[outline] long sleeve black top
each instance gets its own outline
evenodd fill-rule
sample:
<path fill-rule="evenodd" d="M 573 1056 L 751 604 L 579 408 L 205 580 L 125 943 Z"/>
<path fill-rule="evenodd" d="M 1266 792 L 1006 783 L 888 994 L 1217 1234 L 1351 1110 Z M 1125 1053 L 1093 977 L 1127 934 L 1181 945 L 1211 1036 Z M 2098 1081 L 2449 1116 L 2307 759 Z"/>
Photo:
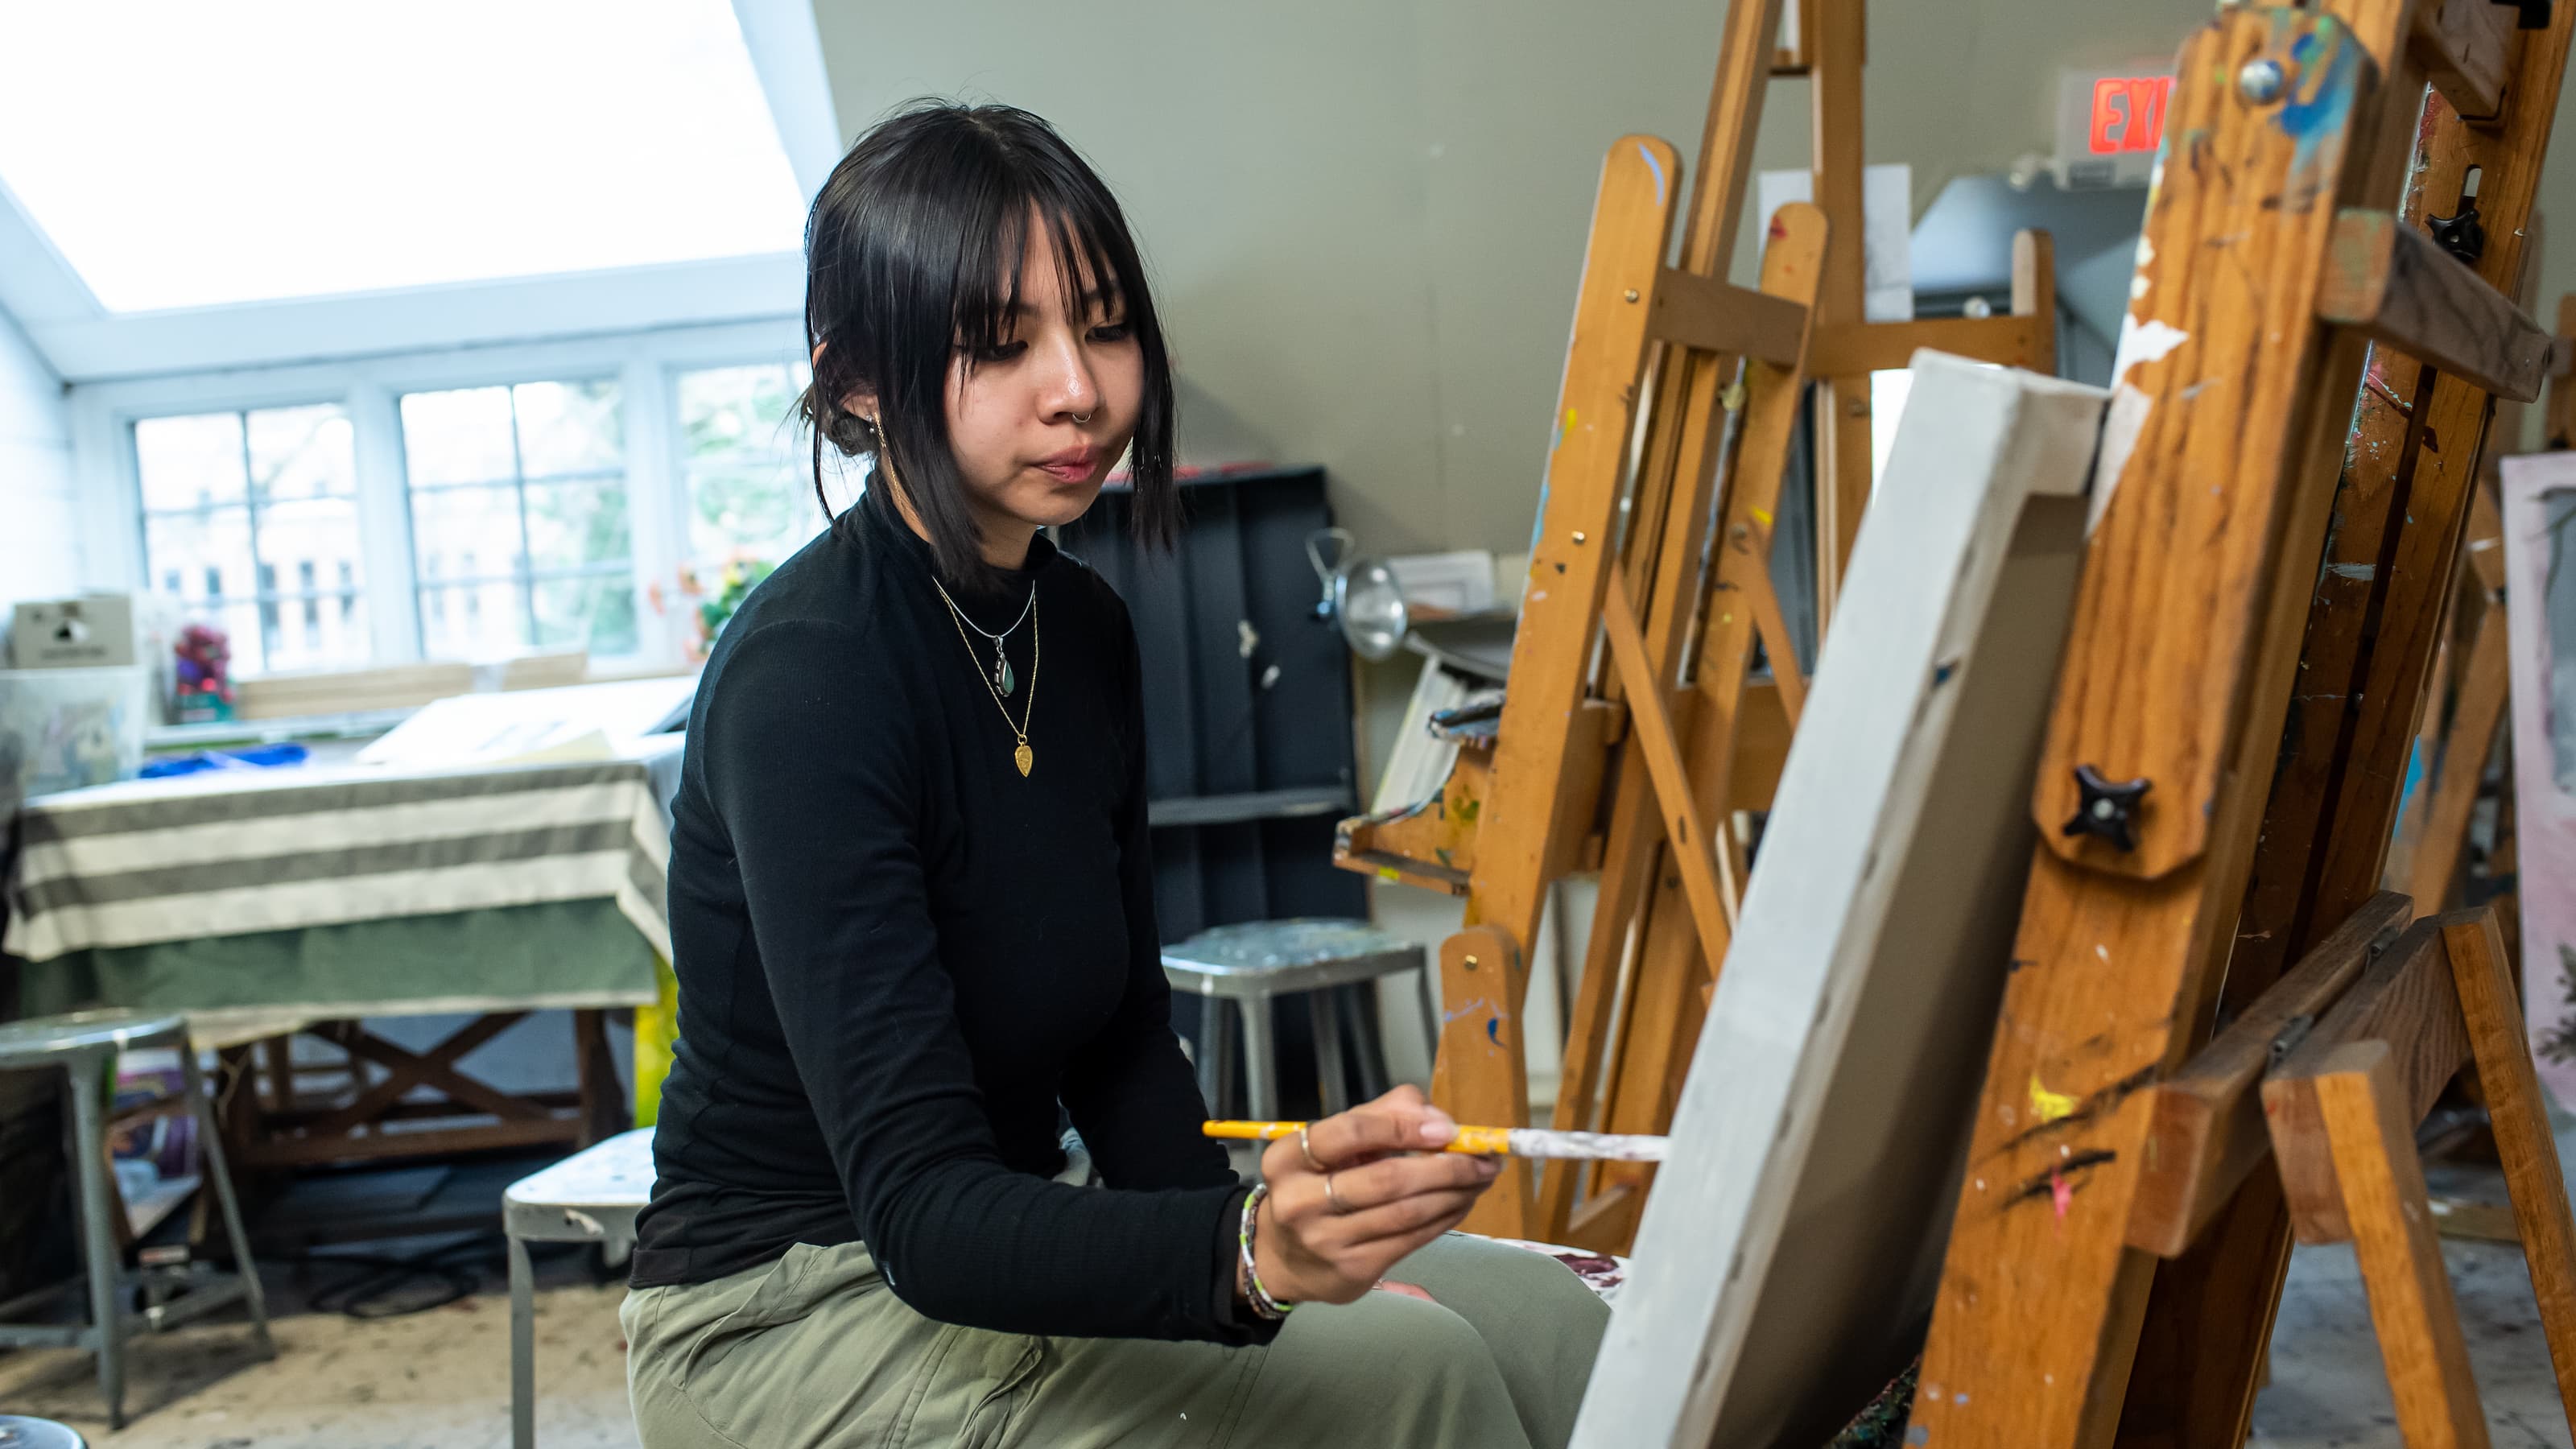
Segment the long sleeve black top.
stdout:
<path fill-rule="evenodd" d="M 1009 625 L 1033 585 L 1034 617 L 1009 634 L 1012 720 L 1026 707 L 1034 767 L 1024 779 L 1012 760 L 1017 738 L 987 686 L 993 646 L 955 625 L 935 586 L 929 547 L 872 493 L 762 583 L 728 624 L 701 676 L 676 807 L 668 892 L 681 1030 L 655 1133 L 657 1181 L 632 1261 L 636 1286 L 706 1281 L 772 1260 L 793 1244 L 865 1242 L 901 1300 L 942 1321 L 1020 1333 L 1261 1341 L 1271 1330 L 1231 1313 L 1233 1244 L 1243 1196 L 1222 1151 L 1197 1133 L 1204 1106 L 1171 1027 L 1152 902 L 1138 652 L 1123 602 L 1092 570 L 1039 539 L 1005 595 L 955 598 L 987 630 Z M 1106 1190 L 1060 1184 L 1059 1102 L 1092 1152 Z"/>

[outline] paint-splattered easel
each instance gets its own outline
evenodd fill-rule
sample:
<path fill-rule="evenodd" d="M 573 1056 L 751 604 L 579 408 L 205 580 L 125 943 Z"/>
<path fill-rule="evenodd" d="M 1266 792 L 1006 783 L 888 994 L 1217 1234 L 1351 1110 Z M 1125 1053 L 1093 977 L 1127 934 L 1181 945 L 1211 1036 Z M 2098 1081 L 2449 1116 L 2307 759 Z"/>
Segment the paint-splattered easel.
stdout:
<path fill-rule="evenodd" d="M 1766 762 L 1744 758 L 1752 738 L 1780 749 L 1804 692 L 1767 564 L 1778 496 L 1807 382 L 1816 381 L 1820 624 L 1870 482 L 1869 372 L 1903 366 L 1917 346 L 2050 371 L 2054 360 L 2054 278 L 2044 233 L 2016 239 L 2012 316 L 1878 324 L 1863 321 L 1861 94 L 1864 0 L 1798 0 L 1797 47 L 1779 48 L 1783 0 L 1734 0 L 1729 9 L 1677 266 L 1665 266 L 1683 167 L 1671 144 L 1639 135 L 1614 142 L 1602 171 L 1499 729 L 1467 744 L 1440 794 L 1408 810 L 1345 822 L 1335 853 L 1339 864 L 1467 897 L 1466 927 L 1442 945 L 1443 1024 L 1432 1095 L 1463 1120 L 1520 1126 L 1530 1120 L 1521 1006 L 1549 883 L 1597 861 L 1602 886 L 1569 1028 L 1554 1126 L 1652 1134 L 1666 1130 L 1711 977 L 1729 942 L 1738 875 L 1728 823 Z M 1554 1164 L 1540 1181 L 1514 1161 L 1468 1221 L 1475 1230 L 1616 1249 L 1632 1235 L 1650 1170 L 1641 1164 Z M 1766 84 L 1773 75 L 1807 75 L 1813 88 L 1815 201 L 1770 217 L 1758 292 L 1727 284 Z M 1767 686 L 1747 678 L 1758 633 L 1773 665 Z"/>
<path fill-rule="evenodd" d="M 2514 31 L 2514 11 L 2468 0 L 2333 0 L 2314 9 L 2226 9 L 2182 49 L 2095 488 L 2098 516 L 2033 807 L 2049 842 L 2035 856 L 1908 1439 L 1938 1449 L 2241 1445 L 2286 1260 L 2290 1221 L 2277 1174 L 2251 1173 L 2212 1206 L 2181 1257 L 2159 1261 L 2130 1237 L 2151 1153 L 2151 1090 L 2358 910 L 2375 890 L 2494 394 L 2536 397 L 2550 339 L 2496 289 L 2513 281 L 2575 19 L 2562 4 L 2546 30 Z"/>

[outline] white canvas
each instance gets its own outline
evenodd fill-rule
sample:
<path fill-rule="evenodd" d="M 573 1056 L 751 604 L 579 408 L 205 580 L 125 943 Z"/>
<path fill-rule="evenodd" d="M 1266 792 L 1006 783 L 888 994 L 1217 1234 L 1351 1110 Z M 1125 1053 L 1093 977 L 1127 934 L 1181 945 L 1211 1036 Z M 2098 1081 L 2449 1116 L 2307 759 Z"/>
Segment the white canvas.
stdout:
<path fill-rule="evenodd" d="M 2560 567 L 2576 517 L 2576 453 L 2560 452 L 2502 459 L 2501 500 L 2509 654 L 2510 718 L 2521 929 L 2522 997 L 2538 1076 L 2561 1108 L 2576 1107 L 2576 571 Z"/>
<path fill-rule="evenodd" d="M 1885 477 L 1866 516 L 1677 1112 L 1672 1151 L 1646 1204 L 1629 1285 L 1615 1313 L 1573 1439 L 1583 1449 L 1765 1449 L 1775 1443 L 1823 1443 L 1914 1351 L 1928 1313 L 2034 840 L 2029 794 L 2081 558 L 2085 484 L 2106 392 L 1927 352 L 1914 357 L 1915 381 Z"/>

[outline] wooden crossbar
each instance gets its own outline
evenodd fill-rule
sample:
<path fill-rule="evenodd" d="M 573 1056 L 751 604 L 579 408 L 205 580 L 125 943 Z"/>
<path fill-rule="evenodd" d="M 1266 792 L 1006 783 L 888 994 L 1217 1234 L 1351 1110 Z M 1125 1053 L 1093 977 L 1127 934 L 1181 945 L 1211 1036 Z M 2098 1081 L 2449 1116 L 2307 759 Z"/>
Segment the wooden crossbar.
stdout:
<path fill-rule="evenodd" d="M 1655 338 L 1712 354 L 1731 354 L 1793 368 L 1799 364 L 1808 328 L 1810 308 L 1790 299 L 1752 291 L 1678 269 L 1664 268 L 1657 276 L 1649 324 Z"/>
<path fill-rule="evenodd" d="M 2131 1246 L 2169 1258 L 2183 1253 L 2272 1150 L 2257 1087 L 2284 1042 L 2307 1029 L 2340 997 L 2369 961 L 2396 941 L 2411 909 L 2406 897 L 2384 891 L 2353 915 L 2183 1069 L 2152 1089 L 2146 1166 L 2140 1174 L 2126 1237 Z"/>
<path fill-rule="evenodd" d="M 1810 350 L 1810 367 L 1819 374 L 1850 375 L 1904 368 L 1915 350 L 1930 349 L 2026 367 L 2053 356 L 2054 317 L 2045 315 L 2008 315 L 1985 318 L 1945 318 L 1874 324 L 1838 324 L 1820 328 Z"/>
<path fill-rule="evenodd" d="M 2489 0 L 2424 0 L 2415 8 L 2408 46 L 2415 60 L 2458 113 L 2465 118 L 2484 119 L 2497 115 L 2504 91 L 2513 18 L 2504 7 Z"/>
<path fill-rule="evenodd" d="M 2526 402 L 2539 398 L 2549 373 L 2553 338 L 2514 303 L 2441 248 L 2428 234 L 2388 213 L 2355 209 L 2339 214 L 2330 246 L 2331 264 L 2318 297 L 2319 320 L 2351 327 L 2373 340 L 2389 344 L 2502 398 Z"/>

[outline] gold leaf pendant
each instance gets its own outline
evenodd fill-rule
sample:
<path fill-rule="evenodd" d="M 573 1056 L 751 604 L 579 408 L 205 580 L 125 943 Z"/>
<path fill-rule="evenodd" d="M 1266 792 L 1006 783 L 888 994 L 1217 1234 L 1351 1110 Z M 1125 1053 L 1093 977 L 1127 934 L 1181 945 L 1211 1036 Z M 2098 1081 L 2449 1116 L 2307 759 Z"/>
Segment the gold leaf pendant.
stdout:
<path fill-rule="evenodd" d="M 1030 775 L 1033 766 L 1034 752 L 1027 743 L 1023 742 L 1016 747 L 1014 754 L 1014 760 L 1020 773 L 1025 777 Z"/>

